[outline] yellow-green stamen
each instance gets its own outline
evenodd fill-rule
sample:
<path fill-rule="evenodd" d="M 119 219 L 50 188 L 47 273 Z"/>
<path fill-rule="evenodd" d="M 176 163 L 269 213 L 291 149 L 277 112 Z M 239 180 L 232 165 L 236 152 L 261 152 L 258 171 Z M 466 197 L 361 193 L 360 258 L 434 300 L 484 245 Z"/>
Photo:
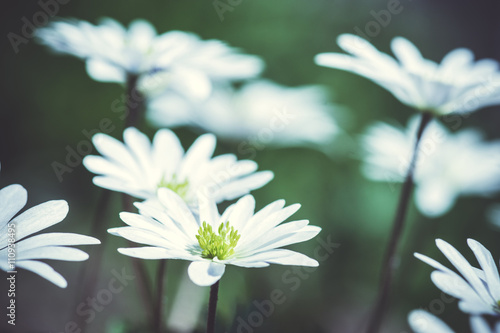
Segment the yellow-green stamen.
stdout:
<path fill-rule="evenodd" d="M 224 260 L 234 254 L 234 250 L 240 238 L 240 236 L 234 227 L 230 227 L 229 222 L 223 223 L 218 227 L 218 235 L 213 231 L 212 226 L 204 222 L 198 231 L 198 235 L 196 237 L 202 250 L 202 258 L 213 259 L 216 257 L 220 260 Z"/>
<path fill-rule="evenodd" d="M 163 177 L 157 186 L 157 188 L 167 188 L 173 191 L 178 194 L 181 198 L 186 199 L 188 194 L 189 188 L 189 183 L 187 179 L 181 182 L 178 180 L 176 175 L 174 174 L 170 180 L 168 181 Z"/>

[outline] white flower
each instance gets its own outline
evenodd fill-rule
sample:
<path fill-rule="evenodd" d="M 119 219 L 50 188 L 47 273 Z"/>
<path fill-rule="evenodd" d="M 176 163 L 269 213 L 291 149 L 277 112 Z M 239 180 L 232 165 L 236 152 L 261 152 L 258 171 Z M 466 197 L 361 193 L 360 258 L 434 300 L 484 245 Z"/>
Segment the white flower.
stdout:
<path fill-rule="evenodd" d="M 468 239 L 468 244 L 482 269 L 474 268 L 452 245 L 440 239 L 436 239 L 436 245 L 458 271 L 460 275 L 442 265 L 433 259 L 418 253 L 414 253 L 416 257 L 435 268 L 436 270 L 431 273 L 431 278 L 434 284 L 444 292 L 458 299 L 461 311 L 475 315 L 487 314 L 491 315 L 500 316 L 500 279 L 498 269 L 494 260 L 490 252 L 480 243 L 472 239 Z"/>
<path fill-rule="evenodd" d="M 144 20 L 136 20 L 131 23 L 128 30 L 114 19 L 104 18 L 97 26 L 85 21 L 75 20 L 58 21 L 36 31 L 39 40 L 57 52 L 68 54 L 84 59 L 89 76 L 98 81 L 125 82 L 129 74 L 139 76 L 163 72 L 167 74 L 169 87 L 182 92 L 189 92 L 198 97 L 208 97 L 212 81 L 244 79 L 258 75 L 264 66 L 259 57 L 240 54 L 238 50 L 216 40 L 203 41 L 195 34 L 173 30 L 157 36 L 154 26 Z"/>
<path fill-rule="evenodd" d="M 423 58 L 419 50 L 407 39 L 400 37 L 394 38 L 391 44 L 392 50 L 397 59 L 379 51 L 367 41 L 357 36 L 349 34 L 339 35 L 337 42 L 340 47 L 351 55 L 336 53 L 324 53 L 316 56 L 315 61 L 318 65 L 346 70 L 368 78 L 390 92 L 403 103 L 415 108 L 440 114 L 446 114 L 452 112 L 471 112 L 483 107 L 500 103 L 500 79 L 497 62 L 490 59 L 485 59 L 474 62 L 474 56 L 470 50 L 462 48 L 456 49 L 447 54 L 440 64 Z"/>
<path fill-rule="evenodd" d="M 19 215 L 14 217 L 25 205 L 27 201 L 27 192 L 22 186 L 14 184 L 0 190 L 0 269 L 7 271 L 13 271 L 17 268 L 22 268 L 33 272 L 62 288 L 67 286 L 66 280 L 49 265 L 35 259 L 46 259 L 70 261 L 83 261 L 89 257 L 86 253 L 78 249 L 65 246 L 72 245 L 100 244 L 99 240 L 92 237 L 71 233 L 48 233 L 40 234 L 27 238 L 27 237 L 62 221 L 68 213 L 68 203 L 63 200 L 56 200 L 45 202 L 27 210 Z"/>
<path fill-rule="evenodd" d="M 217 202 L 234 199 L 261 187 L 268 183 L 273 177 L 273 173 L 269 171 L 255 172 L 258 166 L 254 161 L 246 160 L 237 161 L 236 155 L 226 154 L 212 158 L 216 144 L 215 136 L 208 134 L 200 136 L 185 153 L 176 135 L 171 130 L 163 129 L 156 132 L 152 144 L 146 135 L 132 127 L 125 130 L 123 134 L 124 143 L 104 134 L 96 134 L 93 138 L 93 142 L 96 148 L 103 156 L 90 155 L 85 157 L 83 161 L 88 170 L 99 175 L 92 179 L 95 185 L 108 189 L 125 193 L 141 199 L 154 199 L 159 188 L 165 187 L 173 190 L 177 193 L 190 205 L 194 203 L 198 194 L 213 196 Z"/>
<path fill-rule="evenodd" d="M 330 142 L 337 131 L 337 127 L 332 116 L 333 107 L 328 104 L 325 91 L 320 86 L 312 86 L 291 88 L 278 85 L 269 81 L 261 80 L 246 84 L 238 90 L 227 87 L 220 87 L 214 90 L 210 98 L 205 101 L 188 101 L 177 94 L 171 93 L 164 94 L 151 100 L 148 109 L 148 117 L 152 124 L 159 127 L 195 126 L 216 134 L 220 138 L 233 140 L 246 141 L 251 145 L 258 147 L 267 145 L 276 146 L 284 146 L 310 144 L 324 144 Z"/>
<path fill-rule="evenodd" d="M 412 329 L 415 333 L 454 333 L 454 331 L 445 324 L 445 323 L 435 316 L 423 310 L 415 310 L 410 313 L 408 318 L 410 325 Z M 470 319 L 470 325 L 473 333 L 500 333 L 500 323 L 496 323 L 495 329 L 492 329 L 489 325 L 486 320 L 481 317 L 477 316 L 472 316 Z"/>
<path fill-rule="evenodd" d="M 145 247 L 127 248 L 117 249 L 121 254 L 144 259 L 179 259 L 192 261 L 188 269 L 189 276 L 194 283 L 201 286 L 212 285 L 221 278 L 227 264 L 243 267 L 264 267 L 275 264 L 318 267 L 318 262 L 302 254 L 290 250 L 278 248 L 311 239 L 319 233 L 321 229 L 315 226 L 309 226 L 307 219 L 281 224 L 299 209 L 300 205 L 296 204 L 284 208 L 284 200 L 275 201 L 254 214 L 255 201 L 252 195 L 245 196 L 229 207 L 220 215 L 214 200 L 202 195 L 199 196 L 199 219 L 193 215 L 183 200 L 174 192 L 168 189 L 160 189 L 158 193 L 160 202 L 164 205 L 164 210 L 147 203 L 135 203 L 141 214 L 124 212 L 120 214 L 121 219 L 130 226 L 110 229 L 107 231 L 134 242 L 149 245 Z"/>
<path fill-rule="evenodd" d="M 459 131 L 453 134 L 437 121 L 433 121 L 427 127 L 420 142 L 416 169 L 414 177 L 416 185 L 416 205 L 423 214 L 433 217 L 441 215 L 450 210 L 459 195 L 489 195 L 500 190 L 500 141 L 486 142 L 482 140 L 482 136 L 479 131 L 468 129 Z M 415 135 L 418 124 L 417 116 L 410 120 L 408 128 L 395 127 L 385 123 L 376 123 L 367 130 L 362 139 L 363 148 L 366 154 L 364 158 L 363 172 L 366 177 L 379 181 L 393 181 L 402 182 L 406 174 L 415 142 Z"/>

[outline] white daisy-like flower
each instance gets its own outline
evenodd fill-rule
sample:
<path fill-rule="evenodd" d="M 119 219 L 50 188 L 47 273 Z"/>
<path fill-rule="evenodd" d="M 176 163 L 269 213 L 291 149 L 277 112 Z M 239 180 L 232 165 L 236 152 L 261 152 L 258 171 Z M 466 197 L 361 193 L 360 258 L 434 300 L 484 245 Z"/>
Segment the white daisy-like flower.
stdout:
<path fill-rule="evenodd" d="M 28 238 L 28 236 L 61 222 L 66 216 L 69 208 L 67 202 L 63 200 L 54 200 L 37 205 L 14 217 L 27 203 L 27 191 L 20 185 L 15 184 L 0 189 L 0 269 L 6 271 L 14 271 L 18 268 L 26 269 L 35 273 L 62 288 L 67 287 L 67 281 L 50 266 L 38 259 L 47 259 L 69 261 L 83 261 L 88 258 L 88 254 L 78 249 L 66 246 L 100 244 L 99 240 L 92 237 L 71 233 L 43 233 Z"/>
<path fill-rule="evenodd" d="M 435 316 L 424 310 L 414 310 L 409 314 L 408 319 L 410 326 L 415 333 L 456 333 L 448 325 Z M 470 316 L 470 325 L 473 333 L 500 333 L 500 323 L 496 324 L 495 328 L 491 328 L 484 318 L 477 316 Z"/>
<path fill-rule="evenodd" d="M 416 186 L 416 204 L 420 211 L 427 216 L 434 217 L 439 216 L 449 211 L 458 197 L 462 195 L 489 195 L 500 190 L 500 141 L 487 142 L 483 140 L 481 132 L 472 129 L 460 130 L 453 134 L 437 121 L 432 121 L 427 127 L 420 142 L 417 162 L 414 178 Z M 362 138 L 362 145 L 365 152 L 364 163 L 362 171 L 367 178 L 378 181 L 403 182 L 411 159 L 411 155 L 415 145 L 415 135 L 418 124 L 418 117 L 413 117 L 406 128 L 397 127 L 384 123 L 377 123 L 369 128 Z"/>
<path fill-rule="evenodd" d="M 269 171 L 254 172 L 259 168 L 253 160 L 238 160 L 234 154 L 226 154 L 218 156 L 212 158 L 216 144 L 216 137 L 211 134 L 206 134 L 199 137 L 185 153 L 176 134 L 167 129 L 161 129 L 156 133 L 151 143 L 147 136 L 135 128 L 131 127 L 126 129 L 123 134 L 124 139 L 123 143 L 105 134 L 96 134 L 92 140 L 96 148 L 103 156 L 88 155 L 84 158 L 83 163 L 88 170 L 99 175 L 93 178 L 94 184 L 107 189 L 125 193 L 141 199 L 155 199 L 159 188 L 168 188 L 174 191 L 179 195 L 191 206 L 195 203 L 197 195 L 213 196 L 217 202 L 235 199 L 267 184 L 273 177 L 273 173 Z"/>
<path fill-rule="evenodd" d="M 205 101 L 189 101 L 174 93 L 160 95 L 150 101 L 147 116 L 153 125 L 160 127 L 195 126 L 216 134 L 218 137 L 230 140 L 245 141 L 256 147 L 267 146 L 285 146 L 311 144 L 323 144 L 331 142 L 338 129 L 332 116 L 334 108 L 328 101 L 326 92 L 320 86 L 290 87 L 285 87 L 266 80 L 260 80 L 248 83 L 237 90 L 224 86 L 214 90 L 210 98 Z"/>
<path fill-rule="evenodd" d="M 419 110 L 430 111 L 439 115 L 454 112 L 470 112 L 486 106 L 500 104 L 500 76 L 498 70 L 498 63 L 490 59 L 485 59 L 474 62 L 474 55 L 470 50 L 463 48 L 456 49 L 450 52 L 445 56 L 440 64 L 422 57 L 421 53 L 411 42 L 404 38 L 397 37 L 392 40 L 391 46 L 396 59 L 379 51 L 367 41 L 355 35 L 349 34 L 342 34 L 337 38 L 338 45 L 351 55 L 336 53 L 323 53 L 316 56 L 315 61 L 318 65 L 345 70 L 366 77 L 390 92 L 403 103 Z"/>
<path fill-rule="evenodd" d="M 457 270 L 461 274 L 458 274 L 433 259 L 419 253 L 415 253 L 416 257 L 436 269 L 431 274 L 431 278 L 434 284 L 444 292 L 458 299 L 461 311 L 475 315 L 487 314 L 489 315 L 500 316 L 500 280 L 498 268 L 490 252 L 480 243 L 472 239 L 468 239 L 467 243 L 474 254 L 480 266 L 480 269 L 474 267 L 452 246 L 448 243 L 440 239 L 436 239 L 436 244 L 440 250 L 447 258 Z"/>
<path fill-rule="evenodd" d="M 275 201 L 254 214 L 255 201 L 252 195 L 243 196 L 220 215 L 214 200 L 203 195 L 199 195 L 199 218 L 194 216 L 182 198 L 172 191 L 164 188 L 158 191 L 159 199 L 164 209 L 159 209 L 157 205 L 146 203 L 135 203 L 141 214 L 122 212 L 119 217 L 130 226 L 108 229 L 110 233 L 127 239 L 134 242 L 149 245 L 145 247 L 127 248 L 117 249 L 121 254 L 144 259 L 178 259 L 192 261 L 188 269 L 189 276 L 194 283 L 201 286 L 209 286 L 218 281 L 224 273 L 226 265 L 233 265 L 243 267 L 264 267 L 275 264 L 317 267 L 319 262 L 300 253 L 280 248 L 288 245 L 305 241 L 315 237 L 322 228 L 308 225 L 308 221 L 304 220 L 282 223 L 298 210 L 301 205 L 295 204 L 284 208 L 284 200 Z"/>
<path fill-rule="evenodd" d="M 128 75 L 141 76 L 161 72 L 167 75 L 161 77 L 162 84 L 184 93 L 188 92 L 198 97 L 207 97 L 213 81 L 221 81 L 245 79 L 258 75 L 263 70 L 263 63 L 258 57 L 244 54 L 220 41 L 214 40 L 203 41 L 195 34 L 178 31 L 171 31 L 158 35 L 154 27 L 146 20 L 134 20 L 127 29 L 112 18 L 104 18 L 98 26 L 85 21 L 75 20 L 58 21 L 38 30 L 37 35 L 39 41 L 57 52 L 72 55 L 85 60 L 87 71 L 90 77 L 98 81 L 117 82 L 125 83 Z"/>

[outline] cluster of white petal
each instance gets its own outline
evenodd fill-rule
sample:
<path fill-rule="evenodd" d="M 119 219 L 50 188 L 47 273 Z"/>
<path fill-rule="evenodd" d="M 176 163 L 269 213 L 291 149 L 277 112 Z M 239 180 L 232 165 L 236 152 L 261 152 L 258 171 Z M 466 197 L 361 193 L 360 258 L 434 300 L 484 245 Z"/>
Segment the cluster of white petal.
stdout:
<path fill-rule="evenodd" d="M 20 210 L 27 204 L 27 191 L 20 185 L 15 184 L 0 189 L 0 269 L 7 271 L 12 271 L 11 263 L 15 263 L 15 268 L 22 268 L 33 272 L 62 288 L 67 287 L 67 280 L 47 264 L 38 260 L 43 259 L 70 261 L 82 261 L 87 259 L 88 255 L 83 251 L 68 246 L 96 244 L 100 244 L 99 240 L 92 237 L 71 233 L 47 233 L 29 236 L 54 225 L 60 222 L 66 217 L 69 208 L 67 202 L 63 200 L 54 200 L 43 203 L 29 209 L 17 215 Z M 14 261 L 9 261 L 9 247 L 15 249 Z M 14 230 L 11 235 L 8 231 L 9 227 Z M 10 241 L 15 238 L 15 242 Z"/>
<path fill-rule="evenodd" d="M 158 35 L 154 27 L 146 20 L 136 20 L 131 23 L 128 29 L 113 19 L 105 18 L 97 26 L 82 20 L 70 20 L 53 22 L 48 26 L 37 30 L 38 40 L 57 52 L 71 55 L 85 59 L 88 75 L 97 81 L 126 82 L 127 75 L 149 75 L 161 72 L 167 76 L 161 76 L 162 86 L 168 83 L 169 87 L 183 93 L 189 93 L 197 97 L 206 97 L 210 93 L 212 82 L 245 79 L 258 75 L 263 70 L 263 62 L 255 56 L 241 54 L 238 49 L 233 48 L 220 41 L 214 40 L 202 40 L 195 34 L 179 31 L 171 31 Z"/>
<path fill-rule="evenodd" d="M 424 215 L 435 217 L 443 214 L 450 210 L 459 195 L 489 195 L 500 190 L 500 141 L 486 142 L 479 131 L 470 129 L 461 130 L 451 134 L 439 121 L 433 121 L 427 126 L 419 145 L 418 158 L 414 177 L 416 185 L 416 205 Z M 367 129 L 362 139 L 362 144 L 365 154 L 364 159 L 363 172 L 366 177 L 377 181 L 402 182 L 409 166 L 411 155 L 415 145 L 415 135 L 418 124 L 417 117 L 413 117 L 409 122 L 407 129 L 383 123 L 377 123 Z"/>
<path fill-rule="evenodd" d="M 299 209 L 298 203 L 284 208 L 285 200 L 277 200 L 255 213 L 255 201 L 252 195 L 245 196 L 227 208 L 221 216 L 214 200 L 203 195 L 198 196 L 199 214 L 194 215 L 183 199 L 171 190 L 165 188 L 158 191 L 159 200 L 163 207 L 146 202 L 136 204 L 141 214 L 122 212 L 119 217 L 129 226 L 109 229 L 110 233 L 127 239 L 134 242 L 149 245 L 145 247 L 131 248 L 120 248 L 119 252 L 129 256 L 146 259 L 179 259 L 191 261 L 188 272 L 192 281 L 201 286 L 211 285 L 218 281 L 224 273 L 226 264 L 244 267 L 265 267 L 272 264 L 307 266 L 319 266 L 317 261 L 297 252 L 278 248 L 311 239 L 319 233 L 321 229 L 315 226 L 309 226 L 307 220 L 282 223 Z M 228 221 L 241 236 L 232 255 L 222 260 L 216 257 L 212 259 L 204 258 L 196 236 L 201 225 L 204 221 L 215 230 Z"/>
<path fill-rule="evenodd" d="M 481 268 L 479 269 L 473 266 L 465 259 L 461 253 L 448 243 L 440 239 L 436 239 L 436 245 L 457 270 L 460 274 L 455 273 L 453 270 L 449 269 L 435 260 L 419 253 L 414 255 L 437 270 L 431 272 L 431 278 L 434 284 L 444 292 L 451 295 L 459 300 L 459 308 L 464 312 L 474 315 L 488 314 L 489 315 L 500 316 L 500 279 L 497 265 L 490 252 L 480 243 L 472 239 L 468 239 L 468 245 L 473 252 Z"/>
<path fill-rule="evenodd" d="M 381 52 L 365 40 L 355 35 L 345 34 L 338 36 L 338 45 L 351 55 L 339 53 L 323 53 L 316 56 L 315 60 L 318 65 L 345 70 L 366 77 L 390 92 L 403 103 L 415 108 L 440 114 L 445 114 L 453 112 L 470 112 L 486 106 L 500 104 L 500 75 L 497 62 L 490 59 L 485 59 L 474 62 L 474 55 L 470 50 L 463 48 L 456 49 L 448 53 L 439 64 L 433 61 L 423 58 L 419 50 L 407 39 L 400 37 L 393 38 L 391 46 L 396 59 L 387 54 Z"/>
<path fill-rule="evenodd" d="M 188 100 L 173 92 L 160 95 L 151 100 L 148 107 L 148 117 L 152 124 L 159 127 L 195 126 L 214 134 L 221 138 L 230 140 L 245 141 L 255 146 L 285 146 L 311 144 L 323 144 L 331 142 L 338 130 L 332 115 L 334 108 L 328 101 L 327 95 L 323 88 L 318 86 L 292 87 L 285 87 L 266 80 L 259 80 L 248 83 L 237 89 L 225 86 L 215 89 L 210 97 L 205 101 L 193 100 Z"/>
<path fill-rule="evenodd" d="M 268 183 L 273 177 L 273 173 L 269 171 L 255 172 L 258 166 L 254 161 L 246 160 L 238 161 L 235 155 L 231 154 L 220 155 L 212 158 L 216 144 L 215 136 L 211 134 L 206 134 L 199 137 L 185 153 L 176 134 L 166 128 L 158 131 L 151 142 L 147 136 L 134 128 L 129 128 L 124 131 L 124 143 L 105 134 L 96 134 L 93 138 L 93 142 L 101 156 L 90 155 L 85 157 L 83 161 L 87 169 L 92 172 L 98 174 L 93 180 L 95 185 L 108 189 L 125 193 L 141 199 L 156 199 L 158 188 L 170 184 L 169 188 L 181 187 L 183 199 L 189 204 L 194 205 L 198 194 L 213 197 L 216 202 L 234 199 L 261 187 Z"/>

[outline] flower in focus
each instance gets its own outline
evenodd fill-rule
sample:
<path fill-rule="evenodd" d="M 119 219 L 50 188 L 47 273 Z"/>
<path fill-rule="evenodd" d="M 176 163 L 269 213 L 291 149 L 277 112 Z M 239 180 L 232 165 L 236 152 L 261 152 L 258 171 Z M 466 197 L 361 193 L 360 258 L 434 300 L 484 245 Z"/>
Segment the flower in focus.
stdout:
<path fill-rule="evenodd" d="M 445 323 L 435 316 L 426 311 L 422 310 L 414 310 L 409 314 L 408 319 L 410 325 L 412 329 L 415 333 L 454 333 L 454 331 L 445 324 Z M 496 323 L 495 329 L 492 329 L 489 325 L 486 320 L 481 317 L 477 316 L 472 316 L 470 319 L 470 325 L 473 333 L 500 333 L 500 323 Z"/>
<path fill-rule="evenodd" d="M 416 257 L 436 269 L 431 274 L 431 278 L 434 284 L 444 292 L 458 299 L 459 299 L 459 307 L 461 311 L 475 315 L 489 314 L 488 315 L 500 316 L 500 279 L 497 266 L 490 252 L 480 243 L 472 239 L 468 239 L 467 243 L 474 254 L 480 266 L 480 269 L 474 267 L 452 246 L 448 243 L 440 239 L 436 239 L 436 245 L 458 271 L 460 275 L 449 269 L 433 259 L 419 253 L 415 253 Z"/>
<path fill-rule="evenodd" d="M 500 141 L 484 142 L 479 131 L 468 129 L 451 134 L 440 122 L 435 121 L 430 123 L 424 133 L 420 143 L 416 168 L 414 177 L 416 186 L 416 204 L 420 211 L 427 216 L 434 217 L 439 216 L 450 210 L 459 195 L 489 195 L 500 190 Z M 369 128 L 362 138 L 362 145 L 365 152 L 363 172 L 366 177 L 373 180 L 403 182 L 415 143 L 415 134 L 418 124 L 417 117 L 411 119 L 407 128 L 396 127 L 385 123 L 377 123 Z"/>
<path fill-rule="evenodd" d="M 189 276 L 194 283 L 201 286 L 209 286 L 218 281 L 224 273 L 226 264 L 244 267 L 264 267 L 275 264 L 318 267 L 318 262 L 300 253 L 285 249 L 278 248 L 311 239 L 319 233 L 321 229 L 315 226 L 309 226 L 307 220 L 282 223 L 299 209 L 300 205 L 296 204 L 284 208 L 285 201 L 281 200 L 275 201 L 254 214 L 255 201 L 252 195 L 243 196 L 234 204 L 227 208 L 223 214 L 219 214 L 215 201 L 203 195 L 199 195 L 199 219 L 193 215 L 186 204 L 174 191 L 161 188 L 158 192 L 160 201 L 164 208 L 158 210 L 158 206 L 147 203 L 135 203 L 141 214 L 122 212 L 119 217 L 130 226 L 108 229 L 110 233 L 127 239 L 134 242 L 149 245 L 145 247 L 127 248 L 117 249 L 121 254 L 144 259 L 179 259 L 192 261 L 188 269 Z"/>
<path fill-rule="evenodd" d="M 350 34 L 342 34 L 337 39 L 338 45 L 351 55 L 336 53 L 323 53 L 316 56 L 315 61 L 318 65 L 345 70 L 366 77 L 390 92 L 403 103 L 411 107 L 424 111 L 430 111 L 439 115 L 455 112 L 471 112 L 486 106 L 500 104 L 500 76 L 498 70 L 498 63 L 490 59 L 485 59 L 474 62 L 474 55 L 470 50 L 463 48 L 456 49 L 450 52 L 445 56 L 440 64 L 422 57 L 421 53 L 411 42 L 404 38 L 397 37 L 392 40 L 391 47 L 396 59 L 379 51 L 367 41 L 357 36 Z"/>
<path fill-rule="evenodd" d="M 22 268 L 33 272 L 62 288 L 67 287 L 67 280 L 47 264 L 37 259 L 47 259 L 69 261 L 82 261 L 88 258 L 88 254 L 76 248 L 66 247 L 70 245 L 79 245 L 100 244 L 99 240 L 92 237 L 71 233 L 48 233 L 40 234 L 27 238 L 27 237 L 62 221 L 68 213 L 68 203 L 63 200 L 54 200 L 37 205 L 14 217 L 25 205 L 27 201 L 27 192 L 22 186 L 15 184 L 0 189 L 0 269 L 7 271 L 13 271 L 17 268 Z"/>
<path fill-rule="evenodd" d="M 112 18 L 104 18 L 98 26 L 85 21 L 75 20 L 58 21 L 38 30 L 37 35 L 39 41 L 57 52 L 72 55 L 85 60 L 87 72 L 92 79 L 100 81 L 125 83 L 128 75 L 139 76 L 161 73 L 161 86 L 165 85 L 180 92 L 189 93 L 193 96 L 203 98 L 208 96 L 213 82 L 244 79 L 254 77 L 262 71 L 263 63 L 258 57 L 244 54 L 220 41 L 214 40 L 203 41 L 195 34 L 178 31 L 171 31 L 158 35 L 154 27 L 146 20 L 134 20 L 127 29 Z"/>
<path fill-rule="evenodd" d="M 220 138 L 232 140 L 245 141 L 254 146 L 286 146 L 310 144 L 324 144 L 330 142 L 338 129 L 332 116 L 333 106 L 328 105 L 326 94 L 321 87 L 315 86 L 289 88 L 265 80 L 261 80 L 246 84 L 238 90 L 227 87 L 221 87 L 214 90 L 210 98 L 205 101 L 188 101 L 177 94 L 173 93 L 162 94 L 150 101 L 148 109 L 148 117 L 153 125 L 160 127 L 195 126 L 216 134 Z"/>
<path fill-rule="evenodd" d="M 258 166 L 254 161 L 246 160 L 237 161 L 236 155 L 226 154 L 212 158 L 216 144 L 215 136 L 208 134 L 200 136 L 185 153 L 176 135 L 171 130 L 161 129 L 156 133 L 151 143 L 147 136 L 131 126 L 123 132 L 124 143 L 104 134 L 96 134 L 92 139 L 96 148 L 103 156 L 88 155 L 84 158 L 83 163 L 88 170 L 99 175 L 93 178 L 94 184 L 107 189 L 125 193 L 141 199 L 155 199 L 159 188 L 168 188 L 175 192 L 189 204 L 194 204 L 198 193 L 213 196 L 217 202 L 234 199 L 261 187 L 268 183 L 273 177 L 273 173 L 269 171 L 255 172 Z"/>

